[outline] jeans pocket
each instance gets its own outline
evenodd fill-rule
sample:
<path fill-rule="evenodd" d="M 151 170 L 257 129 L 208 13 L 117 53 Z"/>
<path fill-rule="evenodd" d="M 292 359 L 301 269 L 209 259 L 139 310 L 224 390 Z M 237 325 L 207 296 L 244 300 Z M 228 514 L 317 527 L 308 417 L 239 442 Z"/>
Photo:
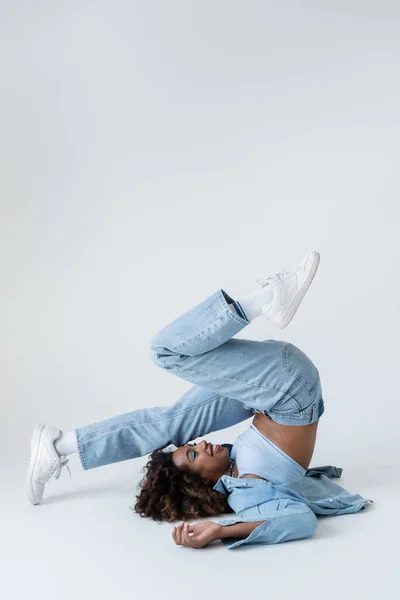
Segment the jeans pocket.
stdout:
<path fill-rule="evenodd" d="M 282 393 L 282 398 L 276 402 L 276 403 L 267 414 L 283 414 L 281 415 L 290 414 L 301 414 L 303 411 L 303 407 L 302 403 L 297 400 L 292 394 Z"/>

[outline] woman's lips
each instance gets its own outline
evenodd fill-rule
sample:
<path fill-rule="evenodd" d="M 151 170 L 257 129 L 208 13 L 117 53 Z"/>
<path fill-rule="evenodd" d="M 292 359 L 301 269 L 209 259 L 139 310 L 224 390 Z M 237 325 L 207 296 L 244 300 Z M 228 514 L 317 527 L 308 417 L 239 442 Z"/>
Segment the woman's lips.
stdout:
<path fill-rule="evenodd" d="M 221 446 L 218 444 L 213 444 L 209 443 L 208 449 L 209 447 L 211 454 L 211 456 L 213 456 L 218 453 L 221 449 Z"/>

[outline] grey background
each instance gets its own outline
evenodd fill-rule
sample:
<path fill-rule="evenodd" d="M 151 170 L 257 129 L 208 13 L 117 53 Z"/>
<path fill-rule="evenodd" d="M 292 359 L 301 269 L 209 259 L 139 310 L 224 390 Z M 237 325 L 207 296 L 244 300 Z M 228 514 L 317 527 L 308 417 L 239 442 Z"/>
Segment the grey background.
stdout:
<path fill-rule="evenodd" d="M 31 508 L 24 495 L 31 429 L 41 421 L 67 430 L 141 407 L 173 404 L 191 385 L 156 368 L 148 357 L 148 341 L 159 328 L 220 287 L 236 298 L 257 289 L 256 279 L 297 263 L 309 249 L 321 251 L 320 271 L 294 320 L 284 332 L 273 328 L 260 317 L 237 337 L 285 339 L 299 345 L 320 369 L 326 409 L 320 424 L 313 465 L 333 464 L 344 468 L 343 487 L 388 504 L 398 505 L 399 443 L 398 337 L 400 320 L 398 218 L 399 102 L 399 7 L 397 2 L 341 2 L 136 1 L 4 2 L 0 4 L 0 288 L 0 464 L 5 491 L 4 560 L 10 564 L 2 581 L 7 597 L 49 598 L 41 584 L 60 578 L 58 598 L 111 595 L 129 598 L 137 592 L 175 598 L 177 591 L 196 598 L 207 593 L 246 593 L 246 573 L 266 573 L 269 592 L 283 583 L 299 596 L 296 582 L 314 567 L 326 587 L 329 555 L 349 582 L 346 591 L 357 590 L 371 563 L 363 598 L 378 598 L 374 584 L 390 598 L 397 597 L 390 552 L 378 568 L 371 546 L 380 553 L 394 527 L 391 511 L 372 512 L 326 520 L 318 528 L 319 539 L 235 552 L 216 546 L 200 552 L 173 545 L 170 525 L 157 526 L 127 512 L 146 457 L 83 474 L 77 456 L 71 458 L 72 482 L 66 474 L 46 487 L 47 505 Z M 210 442 L 233 442 L 250 422 L 206 436 Z M 208 574 L 211 552 L 214 565 L 237 565 L 240 580 Z M 206 572 L 210 578 L 205 589 L 195 583 Z M 316 597 L 318 586 L 307 590 L 307 598 Z M 70 580 L 63 574 L 62 563 L 70 568 Z M 288 560 L 292 571 L 291 583 L 287 582 Z"/>

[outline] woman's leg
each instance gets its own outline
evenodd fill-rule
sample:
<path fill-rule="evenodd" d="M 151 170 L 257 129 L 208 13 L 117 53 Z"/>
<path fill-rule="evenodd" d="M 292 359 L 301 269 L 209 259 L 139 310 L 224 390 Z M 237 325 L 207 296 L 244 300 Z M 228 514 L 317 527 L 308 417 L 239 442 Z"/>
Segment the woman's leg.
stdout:
<path fill-rule="evenodd" d="M 75 430 L 80 458 L 85 469 L 145 455 L 158 447 L 164 447 L 171 443 L 179 446 L 207 433 L 224 429 L 251 417 L 254 412 L 268 412 L 278 422 L 302 425 L 316 419 L 315 412 L 306 411 L 313 400 L 311 391 L 303 398 L 309 382 L 316 382 L 318 373 L 308 358 L 290 344 L 269 340 L 263 342 L 229 339 L 261 313 L 277 325 L 289 322 L 314 277 L 319 261 L 318 253 L 308 253 L 296 270 L 283 272 L 261 281 L 262 289 L 235 302 L 221 289 L 165 327 L 152 338 L 150 353 L 152 360 L 158 365 L 196 384 L 172 406 L 141 409 Z M 302 389 L 297 393 L 298 399 L 294 396 L 297 383 Z"/>
<path fill-rule="evenodd" d="M 75 430 L 81 464 L 85 470 L 146 455 L 157 448 L 163 448 L 171 444 L 179 447 L 202 435 L 230 427 L 253 416 L 252 411 L 245 408 L 242 403 L 194 385 L 177 402 L 170 406 L 159 406 L 140 409 L 96 423 L 79 428 Z"/>
<path fill-rule="evenodd" d="M 322 404 L 318 407 L 320 387 L 318 370 L 308 357 L 292 344 L 275 340 L 255 341 L 244 339 L 231 339 L 249 323 L 231 310 L 228 304 L 234 301 L 223 289 L 217 291 L 160 330 L 151 340 L 150 355 L 154 363 L 167 371 L 217 394 L 243 403 L 246 409 L 264 412 L 281 424 L 302 425 L 316 421 L 316 413 L 322 409 Z"/>
<path fill-rule="evenodd" d="M 62 432 L 58 428 L 46 425 L 38 425 L 33 432 L 31 440 L 31 456 L 28 472 L 27 490 L 29 499 L 33 504 L 39 504 L 42 500 L 46 483 L 54 474 L 58 479 L 62 469 L 70 460 L 65 456 L 78 451 L 82 466 L 85 470 L 142 456 L 158 448 L 163 448 L 172 443 L 179 447 L 204 434 L 226 428 L 252 417 L 252 412 L 244 408 L 243 404 L 196 386 L 188 390 L 173 406 L 145 408 L 121 415 L 68 432 Z"/>

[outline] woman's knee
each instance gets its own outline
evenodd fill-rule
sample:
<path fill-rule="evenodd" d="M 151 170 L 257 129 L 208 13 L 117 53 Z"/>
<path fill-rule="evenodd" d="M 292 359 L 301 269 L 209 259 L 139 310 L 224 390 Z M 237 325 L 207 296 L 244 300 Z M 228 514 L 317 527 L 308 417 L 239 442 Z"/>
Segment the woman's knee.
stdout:
<path fill-rule="evenodd" d="M 155 344 L 151 343 L 149 353 L 150 358 L 154 364 L 162 368 L 168 369 L 174 366 L 180 359 L 180 355 L 162 346 Z"/>
<path fill-rule="evenodd" d="M 164 366 L 161 361 L 161 356 L 160 347 L 158 347 L 152 344 L 150 344 L 149 353 L 150 358 L 155 365 L 160 366 Z"/>

